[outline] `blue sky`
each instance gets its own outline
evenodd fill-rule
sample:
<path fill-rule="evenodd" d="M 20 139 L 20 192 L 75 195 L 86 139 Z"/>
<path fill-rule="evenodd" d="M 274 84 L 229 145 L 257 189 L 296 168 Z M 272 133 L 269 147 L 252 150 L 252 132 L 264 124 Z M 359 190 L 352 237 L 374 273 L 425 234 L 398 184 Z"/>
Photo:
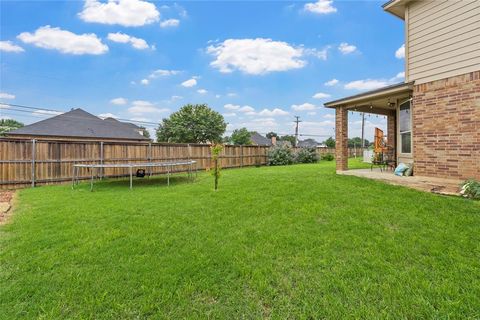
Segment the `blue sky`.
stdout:
<path fill-rule="evenodd" d="M 327 0 L 299 2 L 283 1 L 227 1 L 151 2 L 140 0 L 116 0 L 104 1 L 1 1 L 0 66 L 1 70 L 0 95 L 1 102 L 66 111 L 74 107 L 80 107 L 96 115 L 112 115 L 124 119 L 157 122 L 187 103 L 205 103 L 225 115 L 229 131 L 243 126 L 261 132 L 293 133 L 293 115 L 299 115 L 303 121 L 300 125 L 300 133 L 307 135 L 334 135 L 333 111 L 323 108 L 324 102 L 393 83 L 403 81 L 404 60 L 400 49 L 404 42 L 403 21 L 383 11 L 379 1 L 331 1 Z M 0 116 L 18 119 L 27 124 L 51 115 L 43 113 L 30 114 L 2 107 Z M 366 138 L 372 138 L 374 126 L 385 127 L 385 118 L 367 117 Z M 350 116 L 350 136 L 360 135 L 359 115 Z M 314 137 L 321 142 L 325 137 Z"/>

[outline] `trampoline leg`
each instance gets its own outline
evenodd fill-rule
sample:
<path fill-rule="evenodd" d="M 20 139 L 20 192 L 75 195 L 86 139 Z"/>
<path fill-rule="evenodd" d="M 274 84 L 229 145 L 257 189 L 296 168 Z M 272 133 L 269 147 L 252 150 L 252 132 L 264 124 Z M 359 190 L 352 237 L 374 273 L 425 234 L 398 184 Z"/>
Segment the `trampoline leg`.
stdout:
<path fill-rule="evenodd" d="M 90 191 L 93 191 L 93 181 L 94 177 L 93 168 L 90 168 L 91 174 L 91 182 Z"/>
<path fill-rule="evenodd" d="M 130 189 L 132 189 L 133 182 L 132 167 L 129 167 L 130 183 Z"/>
<path fill-rule="evenodd" d="M 171 185 L 170 184 L 170 167 L 167 166 L 167 186 Z"/>
<path fill-rule="evenodd" d="M 74 189 L 75 181 L 75 167 L 73 167 L 72 174 L 72 190 Z"/>

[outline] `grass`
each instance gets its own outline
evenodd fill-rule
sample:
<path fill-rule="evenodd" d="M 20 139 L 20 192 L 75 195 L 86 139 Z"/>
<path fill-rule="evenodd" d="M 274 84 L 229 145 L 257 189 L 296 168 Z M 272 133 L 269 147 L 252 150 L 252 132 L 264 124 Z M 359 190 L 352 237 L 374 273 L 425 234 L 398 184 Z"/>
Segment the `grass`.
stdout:
<path fill-rule="evenodd" d="M 12 221 L 0 228 L 0 319 L 38 318 L 43 319 L 76 318 L 113 319 L 178 318 L 270 318 L 274 319 L 421 318 L 480 319 L 480 202 L 435 195 L 354 177 L 334 175 L 334 162 L 323 162 L 319 164 L 282 167 L 247 168 L 223 171 L 218 192 L 213 191 L 213 177 L 203 172 L 194 185 L 177 176 L 169 189 L 162 178 L 140 181 L 131 192 L 124 181 L 99 182 L 91 194 L 86 183 L 73 191 L 66 185 L 25 189 L 20 192 Z"/>

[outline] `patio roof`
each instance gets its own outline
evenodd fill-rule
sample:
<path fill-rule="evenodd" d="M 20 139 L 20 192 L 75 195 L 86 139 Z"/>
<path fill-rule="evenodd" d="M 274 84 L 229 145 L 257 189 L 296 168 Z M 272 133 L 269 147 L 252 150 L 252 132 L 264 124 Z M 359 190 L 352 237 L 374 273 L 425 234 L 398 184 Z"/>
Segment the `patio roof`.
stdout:
<path fill-rule="evenodd" d="M 386 115 L 390 114 L 396 107 L 396 99 L 409 98 L 413 88 L 413 82 L 409 83 L 400 83 L 377 89 L 325 103 L 324 106 L 328 108 L 335 108 L 342 107 L 356 111 L 363 112 Z"/>

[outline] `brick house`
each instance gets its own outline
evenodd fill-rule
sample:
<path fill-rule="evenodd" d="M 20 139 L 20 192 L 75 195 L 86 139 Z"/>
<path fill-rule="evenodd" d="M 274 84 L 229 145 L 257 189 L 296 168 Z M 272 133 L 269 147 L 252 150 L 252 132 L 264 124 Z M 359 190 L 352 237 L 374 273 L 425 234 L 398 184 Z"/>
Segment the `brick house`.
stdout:
<path fill-rule="evenodd" d="M 387 142 L 392 145 L 397 162 L 414 163 L 414 175 L 433 177 L 459 179 L 480 178 L 480 1 L 472 0 L 434 1 L 392 0 L 383 5 L 384 10 L 405 21 L 405 82 L 398 84 L 329 102 L 324 106 L 336 109 L 336 167 L 338 171 L 347 171 L 348 113 L 353 111 L 387 115 Z"/>

